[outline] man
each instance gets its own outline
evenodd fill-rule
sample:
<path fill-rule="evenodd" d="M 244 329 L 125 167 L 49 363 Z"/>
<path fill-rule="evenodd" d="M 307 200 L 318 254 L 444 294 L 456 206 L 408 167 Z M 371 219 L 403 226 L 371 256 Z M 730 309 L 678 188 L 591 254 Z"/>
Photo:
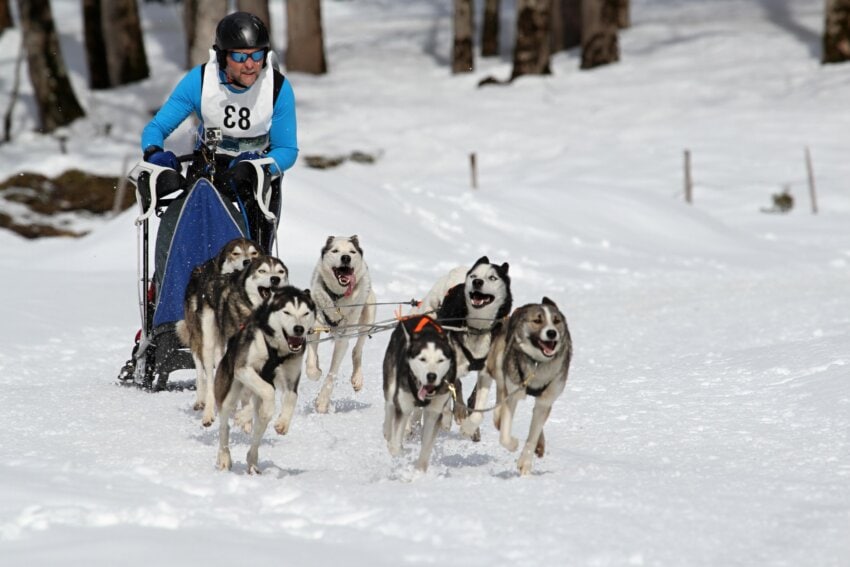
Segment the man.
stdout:
<path fill-rule="evenodd" d="M 276 163 L 270 168 L 272 174 L 282 173 L 293 165 L 298 155 L 294 96 L 290 83 L 269 63 L 273 57 L 267 28 L 259 18 L 246 12 L 237 12 L 224 17 L 217 26 L 215 42 L 208 62 L 189 71 L 175 88 L 166 102 L 142 132 L 141 144 L 146 161 L 182 172 L 181 165 L 173 152 L 163 150 L 165 139 L 192 113 L 199 117 L 199 147 L 209 130 L 220 129 L 223 138 L 218 142 L 214 164 L 199 163 L 199 151 L 187 175 L 190 180 L 207 172 L 204 167 L 215 166 L 217 187 L 243 206 L 248 222 L 249 236 L 268 248 L 273 240 L 276 227 L 264 218 L 252 195 L 258 180 L 253 166 L 243 162 L 261 157 L 271 157 Z M 277 216 L 280 206 L 279 187 L 275 187 L 269 209 Z"/>

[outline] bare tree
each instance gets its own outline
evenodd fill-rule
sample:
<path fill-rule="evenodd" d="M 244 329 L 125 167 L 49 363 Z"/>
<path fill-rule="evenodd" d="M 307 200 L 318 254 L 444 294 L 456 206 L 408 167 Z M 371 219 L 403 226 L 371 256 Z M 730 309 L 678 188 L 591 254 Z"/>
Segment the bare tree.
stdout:
<path fill-rule="evenodd" d="M 4 30 L 14 27 L 14 20 L 13 20 L 8 0 L 0 0 L 0 36 Z"/>
<path fill-rule="evenodd" d="M 589 69 L 619 61 L 618 30 L 618 8 L 619 0 L 582 0 L 582 46 L 581 69 Z"/>
<path fill-rule="evenodd" d="M 186 69 L 209 61 L 209 51 L 212 47 L 215 40 L 215 32 L 218 22 L 227 15 L 228 0 L 184 0 L 184 26 L 186 33 L 186 56 L 187 60 Z"/>
<path fill-rule="evenodd" d="M 822 63 L 838 63 L 850 60 L 850 0 L 826 0 L 825 25 L 823 39 Z"/>
<path fill-rule="evenodd" d="M 485 0 L 483 21 L 481 39 L 481 55 L 484 57 L 495 56 L 499 55 L 500 15 L 500 0 Z"/>
<path fill-rule="evenodd" d="M 271 24 L 268 0 L 237 0 L 236 5 L 237 11 L 247 12 L 255 15 L 261 19 L 269 31 L 270 39 L 272 36 L 272 28 Z"/>
<path fill-rule="evenodd" d="M 630 14 L 630 0 L 618 0 L 618 9 L 617 20 L 619 29 L 624 29 L 630 27 L 631 23 Z"/>
<path fill-rule="evenodd" d="M 549 34 L 550 28 L 551 0 L 517 0 L 517 26 L 512 75 L 511 80 L 523 75 L 547 75 L 551 73 L 550 66 L 550 41 Z"/>
<path fill-rule="evenodd" d="M 85 115 L 72 88 L 61 52 L 49 0 L 17 0 L 18 8 L 25 44 L 30 78 L 33 86 L 42 132 L 52 132 L 57 128 L 68 124 Z"/>
<path fill-rule="evenodd" d="M 102 29 L 105 42 L 110 82 L 112 86 L 122 85 L 141 80 L 149 77 L 149 69 L 145 50 L 138 9 L 136 0 L 109 0 L 101 3 L 102 13 Z"/>
<path fill-rule="evenodd" d="M 287 47 L 285 60 L 286 68 L 290 71 L 297 71 L 314 74 L 324 74 L 328 71 L 325 55 L 320 0 L 287 0 Z"/>
<path fill-rule="evenodd" d="M 89 88 L 94 89 L 106 89 L 112 86 L 110 81 L 107 61 L 105 40 L 103 34 L 101 0 L 82 0 L 84 39 L 89 75 Z"/>
<path fill-rule="evenodd" d="M 552 22 L 550 47 L 552 53 L 571 49 L 581 45 L 581 0 L 553 0 L 551 18 Z"/>
<path fill-rule="evenodd" d="M 452 73 L 465 73 L 474 71 L 473 35 L 474 29 L 473 0 L 454 0 L 453 36 L 452 63 Z"/>

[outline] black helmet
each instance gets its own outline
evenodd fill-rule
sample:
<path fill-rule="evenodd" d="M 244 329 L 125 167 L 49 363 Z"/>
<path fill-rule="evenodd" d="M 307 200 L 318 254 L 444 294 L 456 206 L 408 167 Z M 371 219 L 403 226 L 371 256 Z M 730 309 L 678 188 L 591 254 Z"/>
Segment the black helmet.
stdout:
<path fill-rule="evenodd" d="M 223 68 L 225 64 L 225 58 L 227 51 L 237 49 L 263 48 L 268 49 L 270 45 L 269 33 L 267 28 L 261 19 L 254 15 L 246 12 L 235 12 L 224 17 L 217 25 L 214 48 L 218 56 L 219 66 Z"/>

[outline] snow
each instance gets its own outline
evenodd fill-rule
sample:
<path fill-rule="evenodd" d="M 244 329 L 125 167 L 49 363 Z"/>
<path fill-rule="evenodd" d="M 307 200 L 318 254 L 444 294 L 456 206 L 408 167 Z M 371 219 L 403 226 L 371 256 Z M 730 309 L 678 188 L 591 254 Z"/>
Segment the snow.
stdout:
<path fill-rule="evenodd" d="M 552 297 L 568 317 L 575 348 L 570 380 L 546 427 L 547 453 L 527 478 L 516 475 L 516 455 L 503 450 L 487 418 L 477 445 L 453 432 L 439 436 L 428 473 L 414 474 L 415 441 L 401 459 L 390 458 L 382 434 L 381 364 L 388 333 L 377 334 L 365 345 L 365 390 L 354 395 L 345 376 L 339 379 L 330 415 L 313 412 L 318 383 L 303 379 L 293 427 L 285 438 L 268 431 L 260 448 L 261 476 L 245 474 L 246 434 L 234 431 L 234 471 L 215 471 L 217 428 L 203 429 L 189 390 L 150 394 L 114 384 L 138 326 L 135 209 L 100 223 L 85 238 L 30 241 L 0 232 L 0 382 L 4 409 L 0 414 L 0 550 L 3 565 L 177 565 L 281 562 L 285 565 L 849 565 L 850 555 L 850 165 L 846 157 L 850 65 L 819 65 L 822 1 L 633 0 L 633 27 L 621 34 L 622 63 L 580 73 L 576 51 L 554 56 L 552 77 L 521 79 L 509 87 L 474 88 L 484 76 L 508 77 L 511 59 L 477 60 L 474 74 L 452 78 L 448 70 L 451 24 L 448 5 L 421 0 L 359 0 L 323 2 L 330 75 L 288 74 L 297 96 L 301 155 L 375 152 L 381 156 L 374 166 L 348 162 L 334 170 L 316 171 L 299 162 L 286 176 L 280 253 L 299 286 L 305 286 L 328 234 L 359 234 L 380 302 L 422 298 L 437 277 L 484 254 L 510 265 L 516 305 Z M 81 162 L 96 173 L 118 175 L 138 154 L 138 133 L 180 75 L 182 51 L 176 6 L 140 3 L 153 77 L 142 83 L 92 95 L 86 88 L 78 1 L 52 1 L 74 87 L 92 118 L 74 126 L 67 156 L 52 137 L 38 135 L 27 80 L 14 117 L 14 142 L 0 147 L 2 171 L 56 174 Z M 10 85 L 19 38 L 13 29 L 0 36 L 0 80 Z M 810 214 L 803 148 L 812 150 L 820 212 Z M 788 184 L 797 203 L 786 216 L 760 212 Z M 693 152 L 694 205 L 683 203 L 683 150 Z M 532 404 L 521 403 L 515 433 L 524 438 Z M 478 154 L 479 189 L 470 189 L 469 153 Z M 176 149 L 189 145 L 188 127 L 173 140 Z M 282 5 L 273 4 L 274 23 L 284 22 Z M 382 306 L 378 319 L 391 320 L 393 306 Z M 181 372 L 173 380 L 190 385 L 192 372 Z M 508 2 L 502 27 L 513 26 Z"/>

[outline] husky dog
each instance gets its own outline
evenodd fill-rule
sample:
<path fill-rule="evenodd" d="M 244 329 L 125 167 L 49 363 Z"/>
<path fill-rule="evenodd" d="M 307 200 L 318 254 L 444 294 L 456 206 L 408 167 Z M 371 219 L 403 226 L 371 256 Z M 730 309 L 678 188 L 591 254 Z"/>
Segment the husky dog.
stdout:
<path fill-rule="evenodd" d="M 287 286 L 276 291 L 272 299 L 266 301 L 248 317 L 247 322 L 228 342 L 227 349 L 215 374 L 215 400 L 220 412 L 218 466 L 222 470 L 230 470 L 232 466 L 229 444 L 230 425 L 229 418 L 244 393 L 250 395 L 254 414 L 251 445 L 246 457 L 248 473 L 260 473 L 258 465 L 258 447 L 275 410 L 275 389 L 280 390 L 282 401 L 281 413 L 274 425 L 276 432 L 282 436 L 288 432 L 297 402 L 297 393 L 306 341 L 306 335 L 315 323 L 316 311 L 309 291 Z"/>
<path fill-rule="evenodd" d="M 335 380 L 348 346 L 350 329 L 346 331 L 345 326 L 351 326 L 356 331 L 366 331 L 375 322 L 375 296 L 371 286 L 371 279 L 357 235 L 349 237 L 329 236 L 322 250 L 311 280 L 311 292 L 317 307 L 317 318 L 320 324 L 331 328 L 331 332 L 334 336 L 334 346 L 330 367 L 316 399 L 316 410 L 320 413 L 327 413 Z M 353 370 L 351 380 L 354 391 L 359 392 L 363 385 L 362 362 L 362 352 L 366 336 L 364 332 L 358 338 L 352 353 Z M 308 346 L 306 366 L 307 377 L 317 381 L 322 375 L 318 360 L 317 343 L 311 341 Z"/>
<path fill-rule="evenodd" d="M 445 332 L 432 318 L 422 315 L 415 315 L 399 322 L 392 334 L 385 355 L 383 365 L 383 386 L 385 401 L 385 417 L 383 431 L 391 456 L 400 455 L 402 448 L 402 438 L 415 408 L 424 409 L 424 420 L 420 453 L 415 467 L 423 471 L 427 470 L 437 431 L 439 420 L 450 399 L 449 387 L 455 383 L 456 373 L 455 356 Z"/>
<path fill-rule="evenodd" d="M 544 297 L 540 304 L 529 304 L 519 308 L 511 315 L 505 331 L 497 335 L 483 370 L 478 374 L 477 391 L 474 407 L 479 410 L 484 407 L 493 378 L 496 382 L 496 408 L 494 412 L 494 424 L 500 431 L 500 443 L 511 452 L 518 448 L 518 439 L 512 436 L 512 422 L 518 400 L 528 395 L 536 398 L 529 433 L 517 464 L 520 475 L 531 473 L 533 453 L 542 458 L 545 450 L 543 427 L 550 413 L 552 405 L 565 388 L 572 354 L 572 343 L 565 317 L 551 299 Z M 481 412 L 473 412 L 462 425 L 462 430 L 469 435 L 476 429 L 482 420 Z"/>
<path fill-rule="evenodd" d="M 501 328 L 512 307 L 511 282 L 508 274 L 509 266 L 507 262 L 500 265 L 490 263 L 488 256 L 482 256 L 466 272 L 461 282 L 451 287 L 446 291 L 437 311 L 437 320 L 446 327 L 455 352 L 457 368 L 457 401 L 454 408 L 455 419 L 460 422 L 468 415 L 463 400 L 461 378 L 471 371 L 480 371 L 491 347 L 492 338 Z M 432 303 L 434 298 L 447 283 L 447 278 L 442 278 L 425 298 Z M 451 422 L 447 417 L 443 423 L 448 427 Z M 447 277 L 457 274 L 459 270 L 455 269 Z"/>
<path fill-rule="evenodd" d="M 214 393 L 213 388 L 216 365 L 221 358 L 228 340 L 239 328 L 253 311 L 257 307 L 274 292 L 288 284 L 288 269 L 279 259 L 269 256 L 259 256 L 252 259 L 242 271 L 214 280 L 208 295 L 200 307 L 190 332 L 187 318 L 186 324 L 178 326 L 178 335 L 190 348 L 197 367 L 203 370 L 205 378 L 197 387 L 199 399 L 203 408 L 202 424 L 209 427 L 215 419 Z"/>
<path fill-rule="evenodd" d="M 252 241 L 244 238 L 238 238 L 227 242 L 215 256 L 193 270 L 186 288 L 184 299 L 184 320 L 177 323 L 177 332 L 184 345 L 191 348 L 193 344 L 199 344 L 203 342 L 200 314 L 204 305 L 213 308 L 218 291 L 227 280 L 223 276 L 242 270 L 251 260 L 261 254 L 259 245 Z M 196 411 L 204 408 L 205 402 L 207 376 L 202 359 L 192 350 L 197 373 L 196 384 L 196 401 L 194 407 Z"/>

